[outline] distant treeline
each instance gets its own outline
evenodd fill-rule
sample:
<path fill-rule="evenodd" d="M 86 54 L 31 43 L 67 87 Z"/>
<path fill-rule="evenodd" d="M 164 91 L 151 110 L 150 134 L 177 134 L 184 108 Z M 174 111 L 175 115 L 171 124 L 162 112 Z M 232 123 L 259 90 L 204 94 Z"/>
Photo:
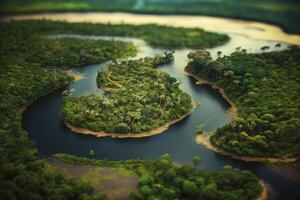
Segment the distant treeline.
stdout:
<path fill-rule="evenodd" d="M 122 24 L 118 25 L 106 24 L 74 23 L 57 22 L 41 20 L 29 20 L 20 22 L 16 21 L 13 24 L 17 24 L 20 29 L 31 29 L 47 35 L 52 34 L 58 34 L 62 33 L 66 34 L 71 33 L 92 35 L 113 36 L 121 36 L 139 38 L 145 40 L 150 45 L 157 47 L 168 48 L 170 49 L 187 47 L 188 48 L 205 48 L 214 47 L 225 43 L 230 40 L 228 35 L 211 32 L 208 32 L 198 28 L 178 28 L 153 24 L 141 25 L 132 25 Z"/>
<path fill-rule="evenodd" d="M 268 0 L 264 1 L 256 0 L 251 1 L 245 0 L 176 0 L 172 1 L 168 0 L 97 0 L 62 0 L 64 1 L 52 0 L 41 1 L 35 0 L 13 0 L 11 1 L 5 0 L 0 3 L 0 13 L 5 14 L 36 13 L 41 12 L 69 12 L 73 11 L 84 12 L 94 11 L 111 12 L 123 12 L 144 13 L 167 14 L 180 14 L 203 15 L 227 17 L 263 21 L 281 26 L 285 31 L 295 33 L 300 33 L 300 27 L 298 22 L 300 9 L 299 1 L 295 0 Z"/>

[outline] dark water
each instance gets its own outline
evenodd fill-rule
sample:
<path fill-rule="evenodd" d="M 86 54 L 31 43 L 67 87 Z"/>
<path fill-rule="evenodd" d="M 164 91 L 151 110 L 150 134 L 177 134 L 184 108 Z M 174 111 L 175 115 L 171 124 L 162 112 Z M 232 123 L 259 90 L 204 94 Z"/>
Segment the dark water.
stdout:
<path fill-rule="evenodd" d="M 182 88 L 191 95 L 194 101 L 200 102 L 200 106 L 188 117 L 172 126 L 162 134 L 148 138 L 128 139 L 97 138 L 93 136 L 74 133 L 64 126 L 60 112 L 62 100 L 61 92 L 66 89 L 76 88 L 76 95 L 95 92 L 103 94 L 101 90 L 97 88 L 96 83 L 97 70 L 108 65 L 107 63 L 76 68 L 72 68 L 72 71 L 85 74 L 85 79 L 72 83 L 65 87 L 55 91 L 40 99 L 27 108 L 23 116 L 23 127 L 28 132 L 31 139 L 35 140 L 40 153 L 47 155 L 51 155 L 57 153 L 66 153 L 75 155 L 102 159 L 106 158 L 111 160 L 130 159 L 136 158 L 145 159 L 155 159 L 159 158 L 161 154 L 168 153 L 172 156 L 173 160 L 180 163 L 191 163 L 191 160 L 194 155 L 199 155 L 203 158 L 202 168 L 213 170 L 219 170 L 225 165 L 231 165 L 238 168 L 250 170 L 273 187 L 276 191 L 277 195 L 277 199 L 283 199 L 296 200 L 300 199 L 300 181 L 287 178 L 269 166 L 259 163 L 249 163 L 233 159 L 229 157 L 220 155 L 211 151 L 200 145 L 195 143 L 195 134 L 196 126 L 200 123 L 204 124 L 207 131 L 211 131 L 229 122 L 230 118 L 227 113 L 229 106 L 227 102 L 214 90 L 207 86 L 198 86 L 193 79 L 186 76 L 182 73 L 187 62 L 186 55 L 190 50 L 186 49 L 182 50 L 177 50 L 175 54 L 175 63 L 161 67 L 162 70 L 180 79 L 182 83 Z M 221 47 L 209 49 L 213 57 L 216 57 L 216 52 L 220 50 L 225 54 L 230 54 L 236 47 L 241 46 L 253 52 L 260 52 L 260 47 L 267 45 L 272 46 L 271 50 L 277 50 L 273 48 L 276 42 L 260 41 L 251 40 L 241 36 L 235 35 L 231 35 L 232 41 Z M 164 51 L 160 49 L 154 49 L 146 45 L 143 41 L 126 38 L 114 38 L 118 40 L 132 41 L 139 48 L 140 52 L 137 57 L 152 56 L 156 53 Z M 112 39 L 109 37 L 98 37 L 76 36 L 71 37 L 78 37 L 94 39 Z M 97 153 L 93 156 L 89 155 L 90 148 Z M 60 35 L 59 37 L 66 37 L 72 35 Z M 286 44 L 282 44 L 282 48 L 286 48 Z M 287 169 L 285 173 L 293 170 Z"/>

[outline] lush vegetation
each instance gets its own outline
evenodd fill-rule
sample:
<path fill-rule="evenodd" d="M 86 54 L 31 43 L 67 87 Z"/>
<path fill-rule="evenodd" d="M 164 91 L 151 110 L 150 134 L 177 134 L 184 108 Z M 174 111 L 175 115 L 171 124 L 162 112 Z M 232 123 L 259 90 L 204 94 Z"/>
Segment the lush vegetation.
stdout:
<path fill-rule="evenodd" d="M 87 64 L 91 64 L 134 54 L 135 50 L 131 44 L 113 41 L 94 41 L 65 38 L 57 39 L 50 39 L 43 36 L 58 33 L 104 34 L 108 35 L 113 32 L 118 35 L 127 35 L 121 30 L 124 26 L 132 30 L 141 28 L 137 27 L 130 28 L 126 25 L 115 26 L 111 25 L 97 25 L 71 24 L 42 21 L 27 21 L 25 22 L 0 23 L 0 100 L 0 191 L 0 199 L 70 199 L 99 199 L 103 197 L 90 197 L 92 189 L 87 183 L 71 179 L 67 179 L 53 170 L 45 160 L 37 157 L 37 150 L 33 141 L 29 140 L 21 125 L 22 111 L 26 106 L 53 89 L 61 87 L 73 80 L 72 76 L 57 68 L 48 68 L 48 66 L 71 66 Z M 217 178 L 221 174 L 215 173 L 208 175 L 209 179 L 204 184 L 213 184 L 205 189 L 209 191 L 221 190 L 218 194 L 227 195 L 233 190 L 235 196 L 240 195 L 251 199 L 259 194 L 260 190 L 255 177 L 250 172 L 240 172 L 230 169 L 226 169 L 228 174 Z M 142 72 L 149 72 L 149 76 L 155 76 L 157 71 L 152 68 L 153 58 L 125 63 L 129 66 L 142 62 L 142 67 L 148 69 Z M 159 83 L 159 86 L 168 86 L 171 90 L 177 87 L 177 81 L 160 71 L 159 78 L 169 81 L 168 83 Z M 161 164 L 153 164 L 149 170 L 149 174 L 155 178 L 153 183 L 163 184 L 168 187 L 167 180 L 156 177 L 156 168 Z M 143 36 L 148 37 L 150 42 L 151 28 L 155 27 L 160 30 L 167 30 L 171 32 L 179 30 L 188 31 L 184 29 L 170 29 L 159 26 L 150 25 L 143 29 Z M 200 186 L 195 177 L 203 172 L 192 172 L 191 179 L 197 186 L 197 191 Z M 159 195 L 159 190 L 154 190 L 157 185 L 147 183 L 154 195 Z M 232 182 L 226 188 L 222 186 L 228 177 Z M 172 57 L 160 57 L 157 62 L 162 63 Z M 144 194 L 141 186 L 141 191 L 135 194 L 135 199 Z M 171 163 L 170 159 L 165 157 L 160 163 Z M 234 190 L 241 186 L 231 185 L 236 182 L 240 183 L 244 187 Z M 172 169 L 179 173 L 180 168 L 172 165 Z M 112 78 L 116 78 L 117 71 L 113 71 Z M 176 195 L 182 195 L 180 189 L 176 191 Z M 108 161 L 103 161 L 104 165 L 113 163 Z M 103 84 L 110 80 L 103 79 Z M 111 96 L 118 92 L 111 91 Z M 189 42 L 181 44 L 189 46 Z M 199 163 L 199 159 L 195 159 L 195 163 Z M 197 194 L 202 193 L 200 188 Z M 159 161 L 146 161 L 152 163 Z M 176 190 L 176 186 L 170 189 Z M 153 98 L 156 103 L 157 99 Z"/>
<path fill-rule="evenodd" d="M 300 156 L 300 114 L 299 110 L 300 106 L 299 96 L 300 88 L 300 48 L 292 45 L 289 49 L 282 51 L 258 54 L 248 54 L 246 50 L 240 49 L 229 56 L 220 57 L 221 53 L 219 51 L 219 58 L 214 61 L 210 57 L 209 53 L 203 50 L 199 50 L 188 55 L 191 60 L 186 69 L 192 73 L 198 75 L 215 82 L 224 88 L 226 92 L 237 105 L 239 111 L 240 117 L 224 127 L 217 129 L 210 139 L 213 144 L 226 150 L 240 155 L 261 156 L 273 156 L 277 157 L 288 156 Z M 261 49 L 267 49 L 266 46 Z"/>
<path fill-rule="evenodd" d="M 129 51 L 135 54 L 135 50 L 131 44 L 121 42 L 109 41 L 95 41 L 72 39 L 48 39 L 39 35 L 42 34 L 29 24 L 22 26 L 21 23 L 1 23 L 0 26 L 0 94 L 0 165 L 0 199 L 39 199 L 43 198 L 54 199 L 72 199 L 83 198 L 92 191 L 91 187 L 85 183 L 77 181 L 65 179 L 63 176 L 56 173 L 50 168 L 46 161 L 36 157 L 36 149 L 33 141 L 29 140 L 26 133 L 22 130 L 21 123 L 22 111 L 24 107 L 35 100 L 53 89 L 60 87 L 73 80 L 73 77 L 61 70 L 50 70 L 44 66 L 72 66 L 80 64 L 89 64 L 115 58 L 117 56 L 123 56 L 125 52 Z"/>
<path fill-rule="evenodd" d="M 158 66 L 166 64 L 169 64 L 173 62 L 174 60 L 174 55 L 173 55 L 175 51 L 171 51 L 169 52 L 164 52 L 164 54 L 163 55 L 159 54 L 155 55 L 152 62 L 153 62 L 153 66 Z"/>
<path fill-rule="evenodd" d="M 110 133 L 136 133 L 147 132 L 155 129 L 190 112 L 192 105 L 191 97 L 179 88 L 179 83 L 176 78 L 172 77 L 166 73 L 154 68 L 154 64 L 165 64 L 165 57 L 161 56 L 155 58 L 148 58 L 137 60 L 124 61 L 120 63 L 113 63 L 104 71 L 99 71 L 97 79 L 97 83 L 101 88 L 110 93 L 108 98 L 95 94 L 74 97 L 70 91 L 64 93 L 64 103 L 62 111 L 64 117 L 67 122 L 76 127 L 85 128 L 94 131 L 102 131 Z"/>
<path fill-rule="evenodd" d="M 39 20 L 30 20 L 26 21 L 19 21 L 12 22 L 18 24 L 20 28 L 27 28 L 28 26 L 41 33 L 48 34 L 60 34 L 58 33 L 70 34 L 74 33 L 79 34 L 93 35 L 116 36 L 122 36 L 138 38 L 145 40 L 149 44 L 156 47 L 170 48 L 170 49 L 187 47 L 192 48 L 201 48 L 212 47 L 220 45 L 225 43 L 230 39 L 227 35 L 209 32 L 205 31 L 201 29 L 193 28 L 178 28 L 158 25 L 152 24 L 134 26 L 136 25 L 129 25 L 123 24 L 119 25 L 103 24 L 75 23 L 55 22 L 51 21 Z"/>
<path fill-rule="evenodd" d="M 300 33 L 300 28 L 297 26 L 300 9 L 299 1 L 295 0 L 267 0 L 263 1 L 259 0 L 253 0 L 250 2 L 247 0 L 159 0 L 161 1 L 153 0 L 99 0 L 95 1 L 85 0 L 62 0 L 64 1 L 52 0 L 41 1 L 35 0 L 6 0 L 0 2 L 0 12 L 4 14 L 29 13 L 44 12 L 60 12 L 77 11 L 81 12 L 96 11 L 102 11 L 106 12 L 113 11 L 117 11 L 141 13 L 172 14 L 191 14 L 219 16 L 234 18 L 251 19 L 277 24 L 284 28 L 288 32 Z"/>
<path fill-rule="evenodd" d="M 108 25 L 74 24 L 69 24 L 61 22 L 33 21 L 19 21 L 21 22 L 0 23 L 0 98 L 0 179 L 0 199 L 39 199 L 43 198 L 54 199 L 71 199 L 86 198 L 92 191 L 91 187 L 85 183 L 78 181 L 66 179 L 52 169 L 46 161 L 37 157 L 37 150 L 33 141 L 29 140 L 21 125 L 22 111 L 26 106 L 53 89 L 61 87 L 74 79 L 71 75 L 58 69 L 62 66 L 72 66 L 92 64 L 135 54 L 136 50 L 132 44 L 114 41 L 96 41 L 65 38 L 48 38 L 44 36 L 59 33 L 70 33 L 89 34 L 108 35 L 113 34 L 126 36 L 127 30 L 133 37 L 137 33 L 142 38 L 154 45 L 166 38 L 162 37 L 158 40 L 150 39 L 159 35 L 150 29 L 158 31 L 166 31 L 174 36 L 180 34 L 182 38 L 186 32 L 193 31 L 188 29 L 175 29 L 161 26 L 149 25 L 143 27 L 122 25 L 118 26 Z M 180 46 L 189 45 L 189 41 L 197 40 L 181 40 Z M 163 56 L 158 61 L 160 62 L 170 60 Z M 168 46 L 172 42 L 168 40 L 162 44 Z"/>
<path fill-rule="evenodd" d="M 251 200 L 256 198 L 261 193 L 262 189 L 258 183 L 258 179 L 249 171 L 241 171 L 230 166 L 224 166 L 222 170 L 218 172 L 211 172 L 206 170 L 198 169 L 197 167 L 201 162 L 201 158 L 196 155 L 193 159 L 193 167 L 187 164 L 181 165 L 175 165 L 168 154 L 163 154 L 159 160 L 136 160 L 114 161 L 99 160 L 84 158 L 63 154 L 58 154 L 54 156 L 66 162 L 83 165 L 84 164 L 89 164 L 101 166 L 119 167 L 128 169 L 136 172 L 139 176 L 139 191 L 132 193 L 130 199 L 134 200 L 151 199 L 164 199 L 168 200 L 179 199 L 187 199 L 200 200 L 204 199 L 217 200 L 221 199 L 240 200 Z"/>

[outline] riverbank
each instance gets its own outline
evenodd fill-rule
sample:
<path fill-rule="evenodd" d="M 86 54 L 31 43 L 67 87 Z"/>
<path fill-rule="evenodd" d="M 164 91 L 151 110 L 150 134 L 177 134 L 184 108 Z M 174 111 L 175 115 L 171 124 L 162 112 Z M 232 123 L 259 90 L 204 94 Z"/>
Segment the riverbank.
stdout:
<path fill-rule="evenodd" d="M 191 73 L 185 69 L 184 72 L 187 76 L 194 77 L 192 78 L 196 79 L 196 84 L 199 85 L 210 85 L 213 89 L 217 90 L 228 103 L 230 106 L 229 114 L 232 119 L 234 119 L 238 117 L 238 110 L 234 102 L 231 100 L 222 87 L 218 86 L 217 84 L 204 79 L 202 77 L 195 75 Z"/>
<path fill-rule="evenodd" d="M 262 192 L 260 196 L 257 198 L 255 199 L 258 200 L 268 200 L 270 195 L 269 193 L 271 192 L 269 184 L 268 186 L 264 181 L 260 180 L 259 179 L 259 183 L 262 188 Z"/>
<path fill-rule="evenodd" d="M 74 12 L 72 13 L 55 13 L 33 14 L 10 16 L 2 18 L 7 21 L 15 20 L 38 19 L 46 19 L 56 21 L 64 21 L 73 23 L 78 22 L 101 23 L 121 24 L 122 23 L 134 25 L 151 24 L 167 25 L 167 26 L 191 28 L 201 28 L 207 31 L 244 35 L 252 39 L 278 41 L 298 45 L 300 44 L 300 35 L 285 33 L 281 28 L 277 26 L 255 21 L 232 19 L 218 17 L 200 16 L 178 15 L 165 15 L 141 14 L 119 13 L 104 13 L 99 12 L 79 13 Z"/>
<path fill-rule="evenodd" d="M 70 83 L 78 81 L 85 78 L 84 74 L 72 72 L 73 71 L 64 71 L 68 74 L 74 77 L 75 78 L 71 81 L 68 81 L 63 84 L 60 86 L 52 89 L 46 92 L 46 93 L 39 97 L 40 98 L 45 96 L 52 92 L 61 88 L 65 86 Z M 21 111 L 22 112 L 24 112 L 27 108 L 32 102 L 22 108 Z"/>
<path fill-rule="evenodd" d="M 248 162 L 265 162 L 274 164 L 281 163 L 292 163 L 296 161 L 296 158 L 284 158 L 266 157 L 261 157 L 243 156 L 239 156 L 233 153 L 228 152 L 221 148 L 214 146 L 210 141 L 210 134 L 205 133 L 196 136 L 196 143 L 204 145 L 207 148 L 216 152 L 217 153 L 228 156 L 233 157 L 231 158 L 242 160 Z"/>
<path fill-rule="evenodd" d="M 102 131 L 94 131 L 84 128 L 75 127 L 70 124 L 71 123 L 64 122 L 66 126 L 72 130 L 73 132 L 85 134 L 89 135 L 93 135 L 97 137 L 102 137 L 121 138 L 141 138 L 148 137 L 160 134 L 169 128 L 169 126 L 170 126 L 180 121 L 192 113 L 197 106 L 197 103 L 194 102 L 193 101 L 191 110 L 187 113 L 179 118 L 171 121 L 158 128 L 151 131 L 140 133 L 129 133 L 125 134 L 113 133 L 109 133 Z"/>

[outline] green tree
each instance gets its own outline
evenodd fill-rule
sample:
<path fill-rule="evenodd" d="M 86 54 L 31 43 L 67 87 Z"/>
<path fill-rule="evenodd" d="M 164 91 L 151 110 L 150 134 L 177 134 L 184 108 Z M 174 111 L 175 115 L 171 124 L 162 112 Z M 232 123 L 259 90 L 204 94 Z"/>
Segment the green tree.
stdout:
<path fill-rule="evenodd" d="M 187 180 L 186 179 L 183 183 L 183 193 L 188 196 L 191 197 L 195 195 L 196 195 L 197 191 L 197 187 L 195 183 L 191 181 Z"/>
<path fill-rule="evenodd" d="M 140 190 L 141 194 L 146 195 L 144 196 L 148 196 L 152 194 L 153 194 L 153 190 L 151 189 L 152 188 L 147 185 L 145 185 L 141 187 Z"/>
<path fill-rule="evenodd" d="M 196 167 L 200 165 L 202 161 L 202 160 L 199 156 L 195 155 L 194 157 L 193 155 L 193 166 Z"/>
<path fill-rule="evenodd" d="M 205 126 L 204 124 L 198 124 L 196 128 L 196 133 L 198 134 L 202 134 L 205 132 L 203 130 Z"/>
<path fill-rule="evenodd" d="M 125 123 L 119 123 L 116 128 L 116 133 L 128 133 L 130 129 L 130 127 Z"/>

